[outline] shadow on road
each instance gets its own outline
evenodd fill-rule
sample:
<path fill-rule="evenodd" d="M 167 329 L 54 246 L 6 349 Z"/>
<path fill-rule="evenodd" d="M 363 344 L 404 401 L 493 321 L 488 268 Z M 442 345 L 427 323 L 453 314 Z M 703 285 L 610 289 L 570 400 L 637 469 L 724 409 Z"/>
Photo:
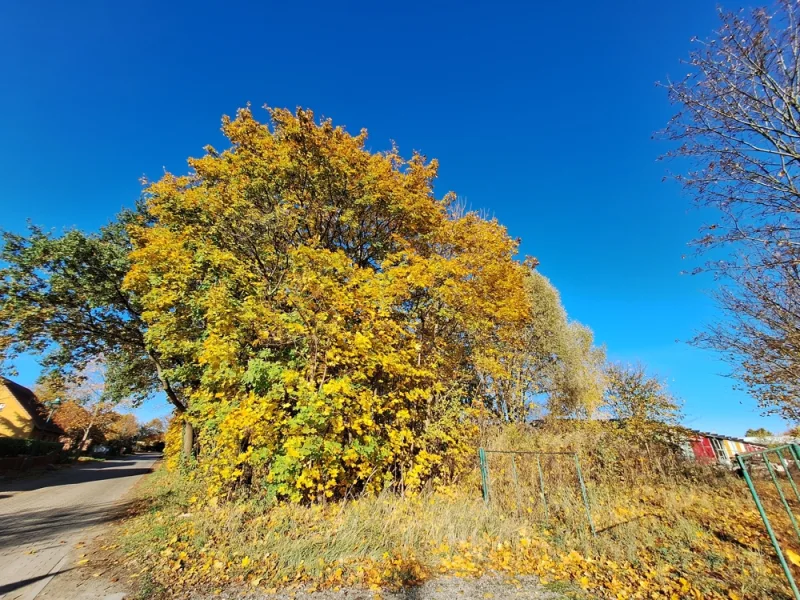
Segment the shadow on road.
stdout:
<path fill-rule="evenodd" d="M 13 480 L 8 483 L 0 483 L 0 499 L 8 496 L 1 492 L 22 492 L 63 485 L 67 485 L 146 474 L 151 471 L 156 461 L 161 458 L 161 454 L 142 454 L 129 458 L 109 459 L 101 462 L 97 461 L 78 463 L 70 468 L 52 472 L 46 472 L 29 477 Z M 142 465 L 131 469 L 131 465 Z"/>
<path fill-rule="evenodd" d="M 35 542 L 40 543 L 44 540 L 57 540 L 73 531 L 113 521 L 121 514 L 132 507 L 133 503 L 107 502 L 88 509 L 84 507 L 26 511 L 19 513 L 12 519 L 7 520 L 0 529 L 0 550 L 6 548 Z"/>
<path fill-rule="evenodd" d="M 36 582 L 54 575 L 56 575 L 67 572 L 72 570 L 72 568 L 68 568 L 54 573 L 49 573 L 3 585 L 0 585 L 0 596 L 8 593 Z"/>

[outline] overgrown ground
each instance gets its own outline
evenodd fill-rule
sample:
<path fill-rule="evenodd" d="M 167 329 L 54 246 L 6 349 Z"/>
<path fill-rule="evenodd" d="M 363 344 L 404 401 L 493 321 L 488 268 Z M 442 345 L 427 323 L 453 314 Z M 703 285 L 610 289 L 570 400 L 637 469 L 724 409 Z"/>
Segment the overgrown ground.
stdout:
<path fill-rule="evenodd" d="M 188 590 L 238 590 L 263 591 L 332 589 L 353 586 L 376 590 L 414 586 L 437 576 L 475 577 L 489 573 L 504 576 L 536 576 L 546 588 L 579 598 L 788 598 L 788 588 L 743 480 L 732 474 L 712 468 L 688 467 L 655 474 L 603 478 L 589 472 L 587 478 L 597 537 L 590 534 L 571 460 L 557 457 L 543 460 L 548 504 L 547 518 L 538 491 L 539 479 L 530 476 L 531 461 L 515 460 L 518 486 L 513 485 L 513 469 L 508 459 L 491 459 L 492 502 L 484 504 L 477 472 L 459 485 L 404 497 L 392 493 L 312 506 L 274 503 L 255 495 L 225 502 L 207 499 L 202 484 L 165 469 L 158 470 L 141 489 L 142 509 L 122 524 L 117 549 L 126 555 L 146 595 L 182 596 Z M 790 542 L 788 520 L 777 518 L 777 498 L 766 498 L 784 543 Z"/>

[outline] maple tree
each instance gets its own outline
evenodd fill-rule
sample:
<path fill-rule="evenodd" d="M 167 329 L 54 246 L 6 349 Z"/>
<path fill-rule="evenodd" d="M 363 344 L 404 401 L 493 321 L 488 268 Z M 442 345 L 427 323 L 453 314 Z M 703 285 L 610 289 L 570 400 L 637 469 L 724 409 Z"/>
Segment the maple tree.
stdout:
<path fill-rule="evenodd" d="M 129 227 L 134 247 L 124 288 L 140 301 L 147 345 L 173 367 L 164 373 L 188 392 L 190 418 L 199 433 L 200 457 L 214 493 L 257 478 L 280 495 L 295 499 L 342 496 L 357 490 L 394 485 L 413 490 L 428 479 L 451 479 L 472 456 L 478 414 L 524 419 L 526 399 L 552 382 L 585 382 L 592 334 L 568 322 L 555 297 L 534 269 L 535 261 L 517 261 L 517 244 L 499 223 L 459 209 L 451 193 L 437 199 L 432 189 L 438 165 L 418 154 L 404 160 L 396 148 L 375 154 L 365 149 L 366 131 L 354 136 L 327 120 L 316 122 L 311 111 L 270 110 L 270 124 L 261 124 L 246 108 L 222 123 L 232 148 L 221 152 L 209 146 L 204 157 L 190 160 L 190 175 L 168 175 L 146 188 L 145 222 Z M 560 333 L 549 347 L 546 328 L 538 329 L 537 319 Z M 588 389 L 575 384 L 578 397 Z"/>
<path fill-rule="evenodd" d="M 90 362 L 80 371 L 73 374 L 67 381 L 56 374 L 47 375 L 40 380 L 35 389 L 36 396 L 41 402 L 53 407 L 52 419 L 65 433 L 70 442 L 70 447 L 83 451 L 87 450 L 91 443 L 107 443 L 117 447 L 130 446 L 139 434 L 139 424 L 133 414 L 121 414 L 114 409 L 120 405 L 108 392 L 107 383 L 108 379 L 106 365 L 95 360 Z"/>
<path fill-rule="evenodd" d="M 88 449 L 90 443 L 106 443 L 116 447 L 130 446 L 140 434 L 139 424 L 133 414 L 121 414 L 108 407 L 94 411 L 88 410 L 75 400 L 68 400 L 61 403 L 53 414 L 53 420 L 64 432 L 70 443 L 69 447 L 84 451 Z"/>
<path fill-rule="evenodd" d="M 54 412 L 52 418 L 53 422 L 61 428 L 69 442 L 69 448 L 75 448 L 79 447 L 86 434 L 91 431 L 90 422 L 91 418 L 89 412 L 78 403 L 73 400 L 67 400 L 62 402 Z"/>

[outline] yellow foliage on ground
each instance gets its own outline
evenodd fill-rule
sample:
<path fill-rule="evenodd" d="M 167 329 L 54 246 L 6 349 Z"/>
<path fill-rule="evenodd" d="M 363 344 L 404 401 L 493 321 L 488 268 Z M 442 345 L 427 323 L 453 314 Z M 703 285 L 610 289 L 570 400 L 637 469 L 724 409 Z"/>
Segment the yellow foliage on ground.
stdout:
<path fill-rule="evenodd" d="M 559 456 L 543 463 L 549 513 L 545 515 L 539 496 L 519 496 L 510 485 L 509 465 L 492 458 L 492 502 L 483 503 L 477 468 L 457 484 L 413 495 L 385 492 L 344 501 L 303 505 L 270 501 L 258 496 L 231 502 L 208 501 L 199 482 L 188 482 L 161 470 L 149 483 L 147 515 L 134 516 L 123 525 L 122 547 L 136 570 L 142 569 L 167 590 L 246 586 L 267 589 L 407 586 L 444 574 L 469 577 L 495 572 L 509 576 L 534 575 L 553 590 L 569 590 L 574 597 L 628 599 L 773 599 L 788 598 L 786 583 L 745 484 L 732 474 L 713 468 L 663 460 L 659 465 L 633 462 L 635 453 L 619 433 L 598 427 L 570 432 L 561 426 L 558 431 L 535 436 L 511 429 L 484 441 L 495 446 L 512 443 L 556 451 L 582 439 L 588 446 L 576 446 L 583 460 L 597 537 L 591 536 L 570 457 Z M 604 457 L 590 457 L 591 445 L 604 438 L 621 470 L 603 469 Z M 780 535 L 789 540 L 790 523 L 774 520 Z M 517 477 L 524 478 L 519 456 Z"/>

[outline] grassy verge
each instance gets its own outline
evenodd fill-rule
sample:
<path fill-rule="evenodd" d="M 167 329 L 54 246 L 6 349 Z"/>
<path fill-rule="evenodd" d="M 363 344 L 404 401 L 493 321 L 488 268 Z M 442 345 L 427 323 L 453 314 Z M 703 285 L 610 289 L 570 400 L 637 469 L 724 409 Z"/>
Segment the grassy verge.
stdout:
<path fill-rule="evenodd" d="M 440 573 L 474 577 L 488 571 L 540 577 L 551 588 L 581 590 L 597 598 L 786 598 L 786 586 L 760 521 L 741 481 L 729 475 L 622 486 L 594 482 L 589 489 L 598 535 L 594 539 L 588 529 L 579 495 L 567 485 L 552 489 L 545 518 L 540 500 L 503 484 L 502 469 L 496 469 L 495 498 L 487 508 L 474 481 L 457 487 L 405 498 L 389 494 L 312 507 L 270 503 L 256 496 L 224 504 L 199 500 L 204 497 L 201 485 L 161 468 L 141 487 L 142 510 L 124 523 L 119 547 L 155 588 L 171 591 L 199 586 L 211 589 L 232 585 L 273 589 L 297 586 L 334 588 L 340 586 L 395 587 L 411 585 Z"/>

